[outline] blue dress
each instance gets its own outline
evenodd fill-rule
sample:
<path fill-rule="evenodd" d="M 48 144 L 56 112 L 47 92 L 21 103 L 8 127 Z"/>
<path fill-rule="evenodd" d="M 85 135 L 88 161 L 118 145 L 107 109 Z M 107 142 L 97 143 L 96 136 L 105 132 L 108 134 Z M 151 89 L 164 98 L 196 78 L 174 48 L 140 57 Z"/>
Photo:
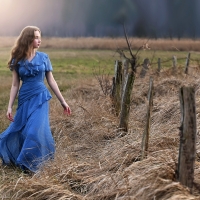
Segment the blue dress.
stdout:
<path fill-rule="evenodd" d="M 33 172 L 36 172 L 44 161 L 53 158 L 55 150 L 55 146 L 50 127 L 49 120 L 49 106 L 48 102 L 52 97 L 50 93 L 44 83 L 45 72 L 52 70 L 52 66 L 50 61 L 48 55 L 42 52 L 36 52 L 35 57 L 31 61 L 25 60 L 18 62 L 18 67 L 16 70 L 22 82 L 19 92 L 18 97 L 18 104 L 14 120 L 4 132 L 0 136 L 0 156 L 4 164 L 13 164 L 19 167 L 23 170 L 29 170 Z"/>

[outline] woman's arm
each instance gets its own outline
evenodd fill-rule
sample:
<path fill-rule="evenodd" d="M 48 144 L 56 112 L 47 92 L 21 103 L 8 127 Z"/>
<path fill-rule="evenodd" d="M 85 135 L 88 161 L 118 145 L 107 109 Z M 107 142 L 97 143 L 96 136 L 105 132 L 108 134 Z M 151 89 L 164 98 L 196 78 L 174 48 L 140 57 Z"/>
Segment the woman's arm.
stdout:
<path fill-rule="evenodd" d="M 69 106 L 66 102 L 62 95 L 58 86 L 55 80 L 51 71 L 47 71 L 49 72 L 46 72 L 46 77 L 48 84 L 56 96 L 60 102 L 64 109 L 64 112 L 69 115 L 71 114 L 71 110 Z"/>
<path fill-rule="evenodd" d="M 18 75 L 16 71 L 14 69 L 12 72 L 12 84 L 10 92 L 10 97 L 8 107 L 6 117 L 7 115 L 7 117 L 10 121 L 14 121 L 12 115 L 12 108 L 16 97 L 19 90 L 20 82 L 19 76 Z"/>

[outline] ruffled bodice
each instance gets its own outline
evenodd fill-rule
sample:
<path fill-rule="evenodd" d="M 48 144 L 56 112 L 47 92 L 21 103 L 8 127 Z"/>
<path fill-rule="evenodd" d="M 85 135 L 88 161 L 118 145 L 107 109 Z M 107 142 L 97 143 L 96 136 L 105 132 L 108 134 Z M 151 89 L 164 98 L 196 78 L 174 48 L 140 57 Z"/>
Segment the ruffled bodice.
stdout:
<path fill-rule="evenodd" d="M 46 96 L 46 99 L 40 100 L 38 100 L 38 102 L 48 100 L 52 97 L 50 93 L 46 87 L 44 83 L 45 73 L 52 70 L 52 66 L 50 61 L 48 55 L 42 52 L 36 52 L 35 56 L 31 61 L 25 60 L 18 62 L 18 73 L 22 81 L 22 85 L 19 91 L 18 106 L 18 108 L 26 101 L 41 93 L 45 94 L 42 96 Z"/>
<path fill-rule="evenodd" d="M 36 52 L 36 53 L 34 57 L 31 61 L 26 60 L 22 60 L 18 62 L 18 66 L 17 71 L 23 83 L 27 82 L 36 81 L 44 81 L 46 71 L 52 71 L 52 66 L 50 61 L 48 55 L 42 52 Z"/>

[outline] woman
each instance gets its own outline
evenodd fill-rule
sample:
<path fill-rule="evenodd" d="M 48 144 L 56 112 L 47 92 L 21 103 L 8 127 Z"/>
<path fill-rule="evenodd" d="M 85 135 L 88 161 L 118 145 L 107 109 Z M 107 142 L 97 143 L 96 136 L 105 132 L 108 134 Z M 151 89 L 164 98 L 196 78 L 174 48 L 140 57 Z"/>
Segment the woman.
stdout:
<path fill-rule="evenodd" d="M 12 122 L 8 128 L 0 135 L 0 156 L 4 164 L 13 164 L 19 167 L 24 171 L 29 170 L 33 172 L 37 171 L 43 162 L 53 157 L 55 150 L 54 140 L 51 133 L 49 122 L 49 108 L 48 102 L 52 97 L 44 83 L 44 78 L 46 77 L 47 82 L 50 87 L 60 102 L 66 114 L 70 115 L 71 111 L 70 108 L 64 99 L 52 74 L 52 66 L 47 54 L 37 51 L 37 50 L 41 44 L 41 32 L 39 28 L 34 26 L 28 26 L 23 29 L 11 51 L 10 59 L 8 65 L 12 72 L 12 84 L 7 113 L 7 118 Z M 18 105 L 14 119 L 12 116 L 12 108 L 17 95 L 18 93 Z M 21 88 L 20 85 L 20 81 L 22 81 Z"/>

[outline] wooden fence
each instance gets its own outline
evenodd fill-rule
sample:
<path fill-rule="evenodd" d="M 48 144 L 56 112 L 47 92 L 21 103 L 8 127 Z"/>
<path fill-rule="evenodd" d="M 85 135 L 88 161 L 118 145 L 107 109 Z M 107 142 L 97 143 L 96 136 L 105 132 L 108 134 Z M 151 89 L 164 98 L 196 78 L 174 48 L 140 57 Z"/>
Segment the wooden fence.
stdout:
<path fill-rule="evenodd" d="M 180 181 L 180 183 L 190 188 L 192 193 L 193 182 L 194 176 L 194 166 L 196 151 L 196 120 L 195 95 L 194 88 L 190 87 L 181 87 L 180 90 L 181 117 L 180 136 L 180 142 L 178 163 L 177 172 L 177 181 Z M 113 79 L 113 85 L 111 95 L 116 114 L 119 118 L 119 132 L 120 130 L 124 136 L 128 131 L 128 124 L 130 108 L 130 102 L 133 85 L 135 77 L 135 73 L 129 66 L 129 60 L 125 60 L 121 61 L 115 61 L 115 75 Z M 148 100 L 146 119 L 146 124 L 141 144 L 141 155 L 140 160 L 145 159 L 148 155 L 148 146 L 150 131 L 151 123 L 151 115 L 153 104 L 153 77 L 150 77 L 149 85 Z M 143 63 L 141 71 L 139 77 L 143 79 L 146 75 L 149 68 L 150 62 L 148 58 L 146 58 Z M 184 74 L 188 74 L 189 65 L 190 57 L 190 53 L 188 53 L 184 70 Z M 172 56 L 172 62 L 173 72 L 176 73 L 177 69 L 177 60 L 176 56 Z M 161 68 L 161 60 L 159 57 L 158 62 L 158 66 L 156 74 L 159 75 Z"/>

